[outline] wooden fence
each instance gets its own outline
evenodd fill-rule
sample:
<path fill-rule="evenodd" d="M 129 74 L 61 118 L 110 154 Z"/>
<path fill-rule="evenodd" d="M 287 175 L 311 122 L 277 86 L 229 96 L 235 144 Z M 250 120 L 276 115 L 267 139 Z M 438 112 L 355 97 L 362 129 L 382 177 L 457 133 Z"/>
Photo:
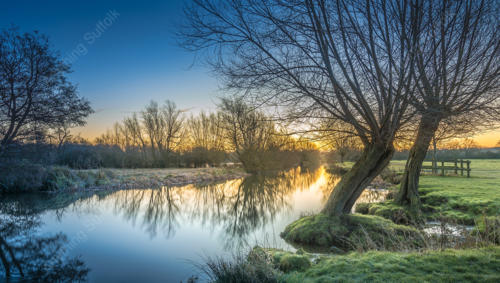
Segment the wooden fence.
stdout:
<path fill-rule="evenodd" d="M 454 173 L 458 175 L 459 170 L 462 177 L 463 175 L 464 177 L 464 170 L 468 179 L 470 177 L 471 167 L 470 168 L 471 161 L 469 160 L 465 160 L 459 159 L 461 160 L 441 161 L 433 162 L 433 161 L 424 161 L 424 163 L 422 167 L 422 169 L 431 169 L 433 174 L 438 174 L 440 171 L 440 175 L 443 176 L 445 175 L 445 171 L 454 171 Z M 429 163 L 430 162 L 432 164 L 430 165 L 425 165 L 425 163 Z M 454 165 L 447 165 L 451 163 Z"/>

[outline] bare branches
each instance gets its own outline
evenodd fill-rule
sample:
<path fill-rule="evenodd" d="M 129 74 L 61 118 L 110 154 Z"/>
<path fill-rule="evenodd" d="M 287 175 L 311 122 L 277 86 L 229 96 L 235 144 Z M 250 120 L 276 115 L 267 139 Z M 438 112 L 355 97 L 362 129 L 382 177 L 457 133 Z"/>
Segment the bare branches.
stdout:
<path fill-rule="evenodd" d="M 209 63 L 224 81 L 227 89 L 243 93 L 248 97 L 288 109 L 292 113 L 299 111 L 311 118 L 326 115 L 352 125 L 365 144 L 373 140 L 392 140 L 406 112 L 408 96 L 411 91 L 410 54 L 404 47 L 405 41 L 401 26 L 405 24 L 405 11 L 397 10 L 395 6 L 379 1 L 373 5 L 367 5 L 362 1 L 250 1 L 238 0 L 217 2 L 204 0 L 195 0 L 188 10 L 188 26 L 182 33 L 183 44 L 187 49 L 209 52 Z M 399 60 L 394 59 L 393 54 L 400 54 Z"/>
<path fill-rule="evenodd" d="M 482 0 L 478 1 L 417 1 L 415 10 L 421 20 L 420 25 L 412 27 L 415 36 L 414 49 L 417 58 L 416 71 L 418 92 L 412 103 L 421 113 L 435 115 L 445 118 L 473 112 L 497 113 L 500 106 L 500 83 L 498 79 L 500 72 L 500 35 L 498 31 L 499 24 L 497 16 L 498 8 L 494 1 Z"/>
<path fill-rule="evenodd" d="M 85 119 L 92 111 L 89 102 L 77 95 L 76 87 L 67 81 L 65 76 L 69 68 L 50 47 L 46 37 L 35 32 L 31 33 L 20 34 L 16 28 L 11 28 L 0 33 L 0 129 L 1 147 L 16 141 L 21 141 L 44 131 L 48 128 L 54 128 L 62 124 L 73 126 L 80 126 L 85 124 Z"/>

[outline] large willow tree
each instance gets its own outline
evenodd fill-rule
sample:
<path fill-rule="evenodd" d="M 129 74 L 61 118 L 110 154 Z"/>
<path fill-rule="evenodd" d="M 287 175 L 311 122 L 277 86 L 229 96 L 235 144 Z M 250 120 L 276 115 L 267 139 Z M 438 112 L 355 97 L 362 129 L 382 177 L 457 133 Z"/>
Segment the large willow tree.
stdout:
<path fill-rule="evenodd" d="M 366 1 L 230 0 L 220 1 L 194 0 L 186 9 L 186 25 L 182 32 L 183 46 L 195 51 L 203 51 L 214 70 L 224 82 L 227 89 L 243 93 L 253 99 L 289 110 L 297 117 L 314 119 L 325 118 L 351 125 L 364 146 L 362 156 L 336 186 L 323 210 L 331 216 L 349 213 L 353 205 L 364 189 L 388 164 L 394 152 L 393 143 L 396 133 L 407 118 L 408 100 L 413 90 L 413 55 L 405 46 L 408 39 L 411 11 L 410 1 Z"/>

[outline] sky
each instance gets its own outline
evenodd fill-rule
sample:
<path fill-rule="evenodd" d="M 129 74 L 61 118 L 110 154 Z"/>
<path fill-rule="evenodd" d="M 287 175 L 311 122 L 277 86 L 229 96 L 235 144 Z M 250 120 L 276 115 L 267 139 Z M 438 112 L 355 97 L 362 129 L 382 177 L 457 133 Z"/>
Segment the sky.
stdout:
<path fill-rule="evenodd" d="M 173 0 L 132 1 L 128 0 L 115 1 L 105 0 L 98 1 L 24 0 L 0 0 L 0 27 L 3 29 L 15 24 L 23 32 L 36 30 L 48 36 L 53 46 L 67 62 L 71 63 L 73 72 L 69 75 L 69 79 L 78 86 L 79 94 L 90 101 L 95 113 L 90 116 L 86 126 L 73 130 L 83 137 L 92 139 L 106 131 L 116 122 L 140 110 L 152 100 L 161 102 L 167 99 L 175 102 L 179 108 L 195 113 L 204 110 L 209 111 L 214 110 L 217 98 L 223 94 L 218 91 L 217 81 L 199 61 L 195 54 L 187 52 L 177 45 L 175 31 L 182 16 L 183 1 Z M 493 147 L 500 138 L 500 131 L 491 131 L 475 137 L 480 146 Z"/>
<path fill-rule="evenodd" d="M 213 110 L 219 96 L 217 80 L 195 59 L 195 54 L 187 52 L 178 46 L 175 36 L 175 30 L 182 13 L 183 1 L 79 1 L 1 0 L 0 27 L 5 28 L 15 24 L 23 32 L 36 30 L 47 35 L 55 50 L 59 50 L 62 57 L 72 65 L 73 72 L 69 75 L 69 79 L 78 86 L 79 94 L 89 100 L 96 113 L 89 117 L 87 127 L 75 129 L 84 137 L 93 138 L 111 128 L 114 122 L 119 121 L 133 112 L 139 111 L 152 100 L 160 102 L 168 99 L 174 101 L 178 107 L 195 113 L 201 110 Z"/>

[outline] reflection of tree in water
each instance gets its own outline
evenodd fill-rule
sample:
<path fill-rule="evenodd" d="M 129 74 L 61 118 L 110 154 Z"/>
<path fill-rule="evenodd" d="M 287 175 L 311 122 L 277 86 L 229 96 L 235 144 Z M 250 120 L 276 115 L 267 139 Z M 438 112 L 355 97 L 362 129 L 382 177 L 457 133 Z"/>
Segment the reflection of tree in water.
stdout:
<path fill-rule="evenodd" d="M 12 202 L 6 203 L 2 202 L 0 205 L 0 259 L 3 267 L 0 272 L 0 279 L 4 278 L 6 282 L 17 280 L 28 280 L 36 282 L 62 282 L 85 281 L 87 275 L 89 270 L 82 261 L 77 258 L 64 258 L 64 247 L 67 242 L 67 238 L 64 234 L 59 234 L 49 237 L 36 236 L 37 230 L 40 226 L 41 222 L 37 214 L 33 214 L 22 208 L 18 203 Z"/>
<path fill-rule="evenodd" d="M 158 189 L 129 190 L 120 191 L 113 195 L 115 202 L 115 211 L 123 214 L 124 217 L 135 225 L 140 213 L 144 213 L 142 216 L 142 225 L 151 237 L 155 237 L 160 229 L 164 232 L 167 238 L 174 235 L 178 222 L 177 215 L 179 214 L 181 206 L 180 206 L 182 194 L 178 190 L 182 188 L 166 187 L 162 187 Z"/>
<path fill-rule="evenodd" d="M 256 175 L 241 179 L 233 180 L 222 183 L 201 186 L 167 187 L 156 189 L 119 191 L 112 195 L 115 202 L 115 210 L 123 214 L 125 218 L 135 224 L 141 218 L 144 229 L 154 238 L 160 229 L 168 237 L 172 237 L 179 224 L 179 218 L 184 217 L 192 221 L 200 221 L 202 225 L 207 225 L 214 228 L 221 225 L 225 231 L 224 235 L 228 240 L 228 244 L 236 240 L 244 240 L 245 236 L 272 221 L 280 211 L 289 207 L 289 197 L 295 191 L 309 188 L 323 174 L 322 170 L 301 172 L 300 167 L 292 170 L 270 175 Z"/>
<path fill-rule="evenodd" d="M 318 179 L 321 174 L 320 170 L 301 172 L 300 168 L 290 170 L 271 175 L 253 175 L 241 180 L 232 183 L 230 188 L 215 189 L 209 186 L 198 190 L 190 214 L 193 219 L 202 219 L 204 224 L 207 223 L 212 226 L 222 225 L 224 233 L 222 235 L 227 247 L 246 244 L 247 236 L 254 231 L 265 226 L 276 218 L 276 215 L 285 209 L 290 209 L 290 197 L 295 191 L 307 189 Z"/>

